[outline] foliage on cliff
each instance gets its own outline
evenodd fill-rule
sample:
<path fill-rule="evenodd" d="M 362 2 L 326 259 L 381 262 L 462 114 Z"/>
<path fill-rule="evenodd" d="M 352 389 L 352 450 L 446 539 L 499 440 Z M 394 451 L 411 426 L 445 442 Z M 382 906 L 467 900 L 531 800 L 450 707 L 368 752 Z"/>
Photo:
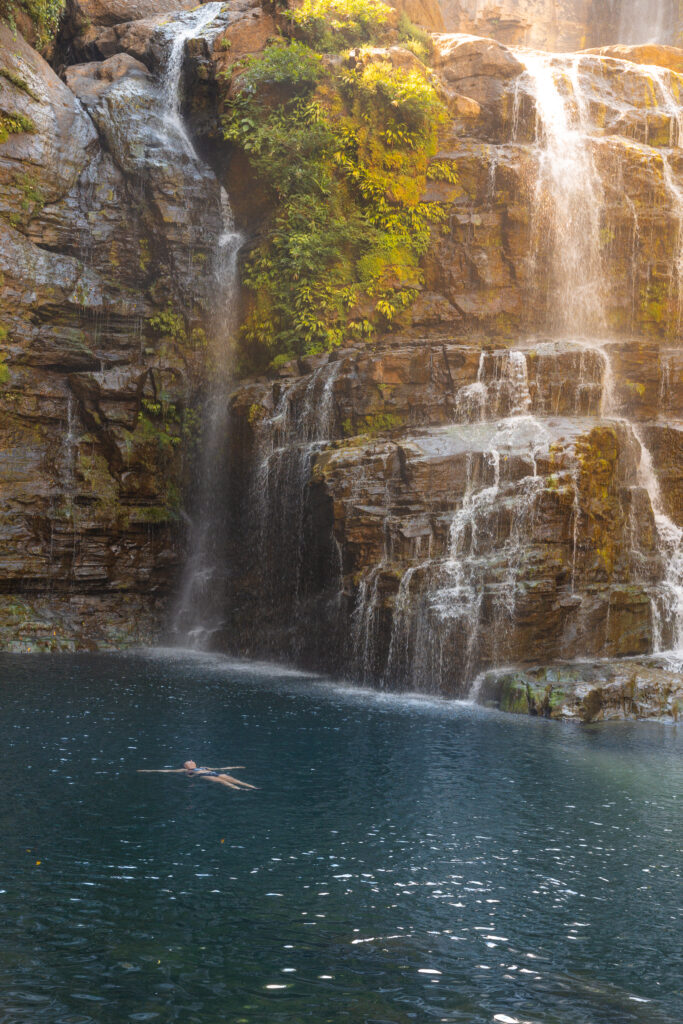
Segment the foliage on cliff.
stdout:
<path fill-rule="evenodd" d="M 308 0 L 290 16 L 299 39 L 275 40 L 259 57 L 248 59 L 234 82 L 224 126 L 225 138 L 248 155 L 254 174 L 267 191 L 275 209 L 261 241 L 247 262 L 244 281 L 253 298 L 241 337 L 241 367 L 250 371 L 300 355 L 325 351 L 352 337 L 370 337 L 378 327 L 387 328 L 414 301 L 421 278 L 419 263 L 429 244 L 431 226 L 445 216 L 440 206 L 421 201 L 443 111 L 428 68 L 407 50 L 348 49 L 349 43 L 380 40 L 390 9 L 378 0 Z M 328 53 L 344 49 L 341 59 Z"/>
<path fill-rule="evenodd" d="M 0 17 L 14 27 L 17 12 L 21 11 L 29 17 L 35 27 L 38 46 L 42 48 L 54 37 L 65 5 L 65 0 L 0 0 Z"/>

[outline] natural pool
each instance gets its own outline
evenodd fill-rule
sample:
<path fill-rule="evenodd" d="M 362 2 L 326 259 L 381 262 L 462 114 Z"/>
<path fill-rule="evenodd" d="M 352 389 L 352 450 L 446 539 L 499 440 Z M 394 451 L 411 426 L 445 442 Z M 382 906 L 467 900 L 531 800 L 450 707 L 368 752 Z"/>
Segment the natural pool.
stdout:
<path fill-rule="evenodd" d="M 683 953 L 679 911 L 683 729 L 647 723 L 584 728 L 502 715 L 462 705 L 354 691 L 286 671 L 173 652 L 135 655 L 0 656 L 3 856 L 0 883 L 0 1024 L 121 1024 L 128 1021 L 209 1024 L 484 1022 L 508 1018 L 540 1024 L 680 1024 Z M 175 767 L 189 756 L 204 764 L 245 764 L 237 775 L 260 786 L 258 793 L 233 792 L 205 781 L 135 773 L 138 767 Z"/>

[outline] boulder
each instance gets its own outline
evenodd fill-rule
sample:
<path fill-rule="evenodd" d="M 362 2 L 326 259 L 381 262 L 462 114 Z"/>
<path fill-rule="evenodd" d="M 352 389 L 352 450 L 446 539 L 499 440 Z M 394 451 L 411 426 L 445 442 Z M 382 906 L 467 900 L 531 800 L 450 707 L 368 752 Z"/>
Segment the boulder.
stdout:
<path fill-rule="evenodd" d="M 466 35 L 441 35 L 434 38 L 434 64 L 437 75 L 451 104 L 456 103 L 462 95 L 482 106 L 487 107 L 493 116 L 500 118 L 500 112 L 506 87 L 523 72 L 523 66 L 510 49 L 492 39 L 487 39 Z"/>
<path fill-rule="evenodd" d="M 93 26 L 101 26 L 108 27 L 181 11 L 190 10 L 197 5 L 191 0 L 68 0 L 67 16 L 76 24 L 84 27 Z"/>

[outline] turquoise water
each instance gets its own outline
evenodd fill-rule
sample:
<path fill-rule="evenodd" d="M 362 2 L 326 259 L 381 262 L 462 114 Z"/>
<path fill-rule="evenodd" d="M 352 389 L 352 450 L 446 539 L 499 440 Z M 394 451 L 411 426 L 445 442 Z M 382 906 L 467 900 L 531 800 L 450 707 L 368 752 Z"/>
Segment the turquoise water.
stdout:
<path fill-rule="evenodd" d="M 359 692 L 269 667 L 161 652 L 153 655 L 0 656 L 3 856 L 0 883 L 0 1024 L 163 1022 L 234 1024 L 485 1022 L 507 1018 L 539 1024 L 679 1024 L 681 1017 L 681 814 L 683 729 L 641 723 L 587 728 L 506 716 L 461 705 Z M 136 774 L 137 767 L 176 767 L 189 756 L 204 764 L 244 764 L 239 776 L 261 787 L 256 793 L 234 792 L 203 780 Z"/>

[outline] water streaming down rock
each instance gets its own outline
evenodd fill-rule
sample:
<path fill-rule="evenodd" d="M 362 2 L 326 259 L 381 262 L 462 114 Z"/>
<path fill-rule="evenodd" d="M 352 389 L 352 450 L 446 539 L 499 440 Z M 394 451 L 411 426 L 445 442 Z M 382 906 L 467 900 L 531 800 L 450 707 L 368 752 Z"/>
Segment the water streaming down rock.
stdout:
<path fill-rule="evenodd" d="M 477 152 L 487 154 L 474 194 L 470 143 L 449 139 L 440 158 L 462 153 L 461 172 L 470 192 L 451 216 L 449 231 L 469 236 L 452 269 L 441 255 L 442 277 L 461 275 L 469 253 L 489 302 L 498 302 L 497 292 L 485 292 L 494 246 L 476 254 L 472 240 L 479 222 L 484 235 L 500 212 L 519 226 L 504 242 L 523 287 L 528 336 L 512 327 L 488 337 L 429 332 L 429 318 L 370 353 L 348 350 L 335 362 L 334 417 L 327 434 L 312 432 L 305 397 L 319 394 L 330 367 L 297 366 L 272 385 L 251 386 L 233 400 L 251 462 L 264 468 L 260 536 L 275 548 L 264 561 L 275 566 L 285 542 L 295 558 L 280 576 L 264 569 L 272 585 L 267 618 L 253 602 L 244 613 L 241 635 L 251 650 L 268 649 L 372 683 L 462 696 L 476 685 L 485 699 L 493 693 L 487 674 L 495 666 L 558 663 L 581 656 L 594 659 L 639 659 L 623 672 L 661 672 L 645 659 L 657 651 L 660 667 L 680 645 L 680 507 L 673 473 L 658 482 L 670 447 L 678 445 L 681 391 L 678 329 L 680 277 L 680 77 L 667 70 L 594 55 L 562 56 L 513 51 L 518 69 L 505 86 L 504 129 Z M 313 580 L 314 537 L 327 536 L 329 559 Z M 297 495 L 286 516 L 283 492 Z M 287 629 L 273 627 L 280 606 Z M 474 216 L 463 205 L 481 201 Z"/>
<path fill-rule="evenodd" d="M 603 271 L 600 240 L 601 212 L 604 206 L 602 183 L 594 161 L 586 99 L 583 95 L 579 77 L 580 57 L 558 59 L 552 56 L 525 52 L 520 57 L 527 70 L 516 85 L 515 106 L 520 104 L 520 92 L 526 91 L 532 99 L 536 117 L 535 135 L 539 165 L 533 203 L 531 279 L 537 287 L 545 287 L 549 328 L 562 333 L 594 332 L 604 326 Z"/>
<path fill-rule="evenodd" d="M 215 258 L 216 309 L 207 351 L 210 382 L 203 401 L 201 433 L 201 457 L 197 475 L 197 497 L 190 505 L 190 522 L 188 550 L 173 618 L 173 634 L 178 643 L 198 648 L 208 647 L 214 635 L 224 625 L 228 568 L 229 492 L 228 453 L 230 414 L 228 398 L 231 383 L 232 365 L 231 343 L 237 324 L 239 286 L 237 260 L 243 237 L 234 228 L 226 197 L 223 202 L 224 224 Z"/>
<path fill-rule="evenodd" d="M 316 508 L 311 473 L 317 455 L 339 430 L 335 393 L 335 387 L 343 362 L 323 360 L 305 379 L 274 389 L 272 405 L 254 424 L 255 435 L 250 478 L 245 485 L 247 513 L 250 525 L 248 549 L 258 552 L 258 567 L 252 576 L 253 596 L 285 635 L 299 619 L 305 620 L 307 603 L 317 578 L 339 572 L 339 554 L 326 529 L 320 525 L 319 516 L 324 510 Z M 294 641 L 297 652 L 301 651 L 306 642 Z"/>
<path fill-rule="evenodd" d="M 214 189 L 218 202 L 217 221 L 219 228 L 208 271 L 211 308 L 207 354 L 207 377 L 209 382 L 203 402 L 200 451 L 201 458 L 196 477 L 197 495 L 191 505 L 188 550 L 173 618 L 173 635 L 178 642 L 195 647 L 206 647 L 225 621 L 228 511 L 228 486 L 227 455 L 229 420 L 228 398 L 232 371 L 232 343 L 237 325 L 239 287 L 237 261 L 243 238 L 236 229 L 227 192 L 215 182 Z M 170 47 L 161 86 L 165 104 L 164 122 L 169 139 L 180 138 L 189 159 L 197 165 L 202 164 L 182 117 L 182 81 L 186 42 L 204 32 L 221 11 L 223 4 L 209 3 L 170 26 Z"/>

